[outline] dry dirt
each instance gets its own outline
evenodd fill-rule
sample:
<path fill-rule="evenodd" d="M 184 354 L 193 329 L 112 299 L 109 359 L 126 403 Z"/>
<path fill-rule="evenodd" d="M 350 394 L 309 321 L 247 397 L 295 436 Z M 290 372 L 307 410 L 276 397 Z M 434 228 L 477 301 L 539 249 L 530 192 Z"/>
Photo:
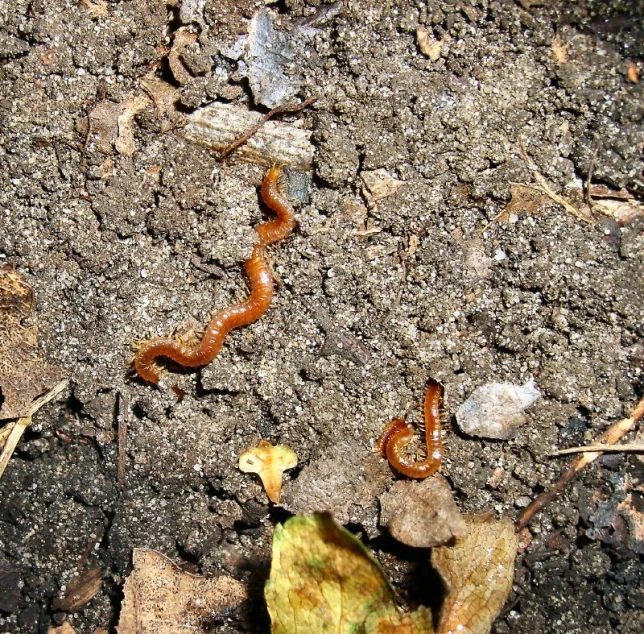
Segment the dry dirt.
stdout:
<path fill-rule="evenodd" d="M 320 99 L 303 113 L 281 117 L 310 128 L 316 149 L 309 204 L 299 208 L 297 234 L 269 252 L 279 285 L 273 305 L 261 321 L 233 333 L 213 365 L 178 377 L 186 397 L 142 383 L 127 370 L 134 340 L 171 333 L 192 318 L 204 324 L 213 312 L 247 295 L 242 265 L 253 243 L 253 227 L 265 217 L 256 192 L 264 169 L 232 160 L 221 165 L 213 153 L 183 140 L 180 129 L 165 131 L 152 106 L 136 115 L 132 157 L 87 138 L 87 115 L 103 103 L 118 104 L 139 91 L 141 78 L 152 72 L 180 88 L 183 113 L 218 99 L 255 108 L 246 80 L 236 75 L 236 63 L 221 53 L 247 31 L 249 18 L 264 2 L 206 1 L 174 6 L 155 1 L 1 0 L 0 5 L 0 263 L 13 263 L 35 289 L 42 350 L 73 382 L 66 399 L 42 409 L 0 482 L 0 565 L 4 570 L 0 631 L 41 632 L 66 618 L 82 633 L 115 625 L 133 547 L 150 546 L 204 574 L 227 573 L 251 585 L 253 602 L 225 619 L 217 631 L 268 631 L 260 590 L 268 569 L 273 526 L 292 512 L 325 506 L 373 547 L 405 605 L 436 602 L 426 551 L 403 548 L 378 529 L 378 497 L 396 478 L 374 451 L 374 441 L 387 420 L 407 413 L 416 422 L 429 375 L 445 383 L 447 458 L 442 467 L 462 511 L 493 511 L 511 519 L 559 475 L 568 459 L 548 457 L 555 448 L 586 443 L 631 409 L 643 392 L 643 257 L 641 220 L 622 226 L 607 217 L 587 224 L 544 196 L 514 200 L 510 221 L 497 218 L 509 203 L 511 183 L 535 183 L 521 146 L 550 185 L 578 207 L 594 151 L 593 182 L 643 195 L 644 80 L 629 80 L 629 61 L 642 66 L 644 5 L 641 1 L 351 0 L 329 7 L 316 0 L 282 0 L 272 5 L 280 31 L 293 34 L 301 99 L 315 93 Z M 641 633 L 644 629 L 644 461 L 618 454 L 600 459 L 531 523 L 517 566 L 514 590 L 494 633 Z M 501 442 L 467 438 L 458 431 L 452 414 L 475 388 L 493 380 L 523 383 L 532 377 L 543 395 L 514 439 Z M 285 486 L 283 508 L 270 504 L 256 479 L 236 469 L 238 455 L 262 438 L 292 446 L 301 462 Z M 105 570 L 103 591 L 72 617 L 53 611 L 50 605 L 79 568 L 98 564 Z M 367 206 L 360 173 L 381 168 L 403 183 L 394 194 Z M 186 54 L 181 87 L 166 58 L 179 27 L 189 20 L 198 40 Z M 117 425 L 127 419 L 126 485 L 117 487 Z M 436 60 L 420 52 L 416 31 L 422 25 L 441 46 Z"/>

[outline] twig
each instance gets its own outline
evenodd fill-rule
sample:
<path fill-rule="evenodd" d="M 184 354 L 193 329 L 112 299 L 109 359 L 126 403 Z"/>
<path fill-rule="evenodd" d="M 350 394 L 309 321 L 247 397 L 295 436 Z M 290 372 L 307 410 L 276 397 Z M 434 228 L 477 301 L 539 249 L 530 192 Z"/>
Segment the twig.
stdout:
<path fill-rule="evenodd" d="M 586 201 L 589 207 L 592 211 L 593 207 L 593 202 L 591 192 L 591 183 L 595 165 L 597 159 L 600 146 L 600 141 L 598 140 L 596 144 L 592 155 L 589 164 L 588 172 L 585 185 L 586 192 Z"/>
<path fill-rule="evenodd" d="M 528 167 L 532 172 L 534 178 L 538 185 L 538 189 L 544 193 L 555 202 L 560 205 L 570 213 L 576 217 L 587 222 L 593 222 L 585 216 L 565 199 L 554 192 L 550 187 L 543 176 L 538 170 L 537 166 L 528 155 L 522 143 L 520 153 L 522 158 Z"/>
<path fill-rule="evenodd" d="M 518 529 L 525 527 L 531 520 L 535 514 L 541 510 L 544 506 L 554 499 L 558 492 L 564 489 L 568 483 L 572 481 L 581 470 L 602 455 L 602 451 L 586 451 L 574 460 L 550 490 L 545 491 L 532 501 L 520 514 L 516 523 Z M 644 414 L 644 397 L 639 402 L 632 411 L 629 417 L 619 420 L 597 438 L 596 444 L 607 444 L 614 445 L 626 434 L 634 429 L 637 422 Z"/>
<path fill-rule="evenodd" d="M 557 456 L 578 453 L 597 452 L 618 453 L 625 452 L 644 453 L 644 443 L 630 443 L 628 444 L 618 445 L 596 444 L 592 445 L 567 448 L 556 451 L 551 454 L 553 456 Z"/>
<path fill-rule="evenodd" d="M 127 441 L 128 405 L 127 392 L 124 390 L 117 393 L 119 411 L 118 414 L 118 446 L 117 469 L 117 483 L 120 488 L 123 488 L 125 481 L 126 453 Z"/>
<path fill-rule="evenodd" d="M 22 417 L 15 421 L 6 439 L 0 459 L 0 478 L 1 478 L 20 439 L 29 425 L 31 424 L 33 415 L 42 407 L 61 393 L 68 386 L 68 380 L 65 379 L 60 382 L 46 394 L 34 400 L 30 407 L 26 416 Z"/>
<path fill-rule="evenodd" d="M 297 112 L 309 106 L 317 100 L 317 96 L 311 96 L 299 104 L 288 106 L 280 106 L 271 110 L 249 130 L 234 141 L 220 152 L 218 159 L 221 161 L 232 152 L 240 146 L 245 143 L 270 119 L 277 114 Z"/>

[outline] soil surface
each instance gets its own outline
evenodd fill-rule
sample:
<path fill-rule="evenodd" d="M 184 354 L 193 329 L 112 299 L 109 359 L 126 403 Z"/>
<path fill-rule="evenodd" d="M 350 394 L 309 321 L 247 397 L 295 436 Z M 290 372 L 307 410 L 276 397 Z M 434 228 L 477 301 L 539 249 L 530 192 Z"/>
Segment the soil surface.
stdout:
<path fill-rule="evenodd" d="M 260 590 L 268 571 L 273 526 L 293 512 L 327 509 L 366 541 L 390 576 L 403 606 L 436 602 L 427 551 L 404 548 L 378 526 L 379 497 L 397 479 L 373 446 L 386 421 L 405 414 L 418 423 L 428 376 L 445 384 L 446 475 L 461 510 L 513 517 L 558 478 L 569 459 L 549 457 L 556 448 L 586 444 L 629 411 L 643 394 L 644 314 L 642 220 L 621 224 L 606 216 L 587 223 L 535 188 L 534 170 L 575 208 L 583 208 L 585 179 L 643 197 L 643 82 L 644 3 L 631 1 L 361 0 L 325 5 L 318 0 L 283 0 L 268 7 L 294 51 L 288 72 L 299 81 L 298 97 L 319 96 L 304 112 L 280 117 L 310 129 L 316 150 L 308 204 L 300 206 L 295 236 L 269 249 L 278 291 L 269 312 L 252 326 L 232 332 L 215 362 L 199 371 L 177 374 L 184 398 L 137 380 L 127 368 L 135 340 L 170 334 L 248 295 L 242 265 L 253 245 L 254 226 L 268 216 L 257 197 L 264 167 L 227 160 L 182 139 L 181 128 L 168 130 L 153 106 L 140 109 L 132 124 L 132 146 L 123 150 L 105 130 L 88 129 L 88 114 L 109 111 L 141 91 L 141 78 L 153 74 L 179 89 L 182 114 L 219 99 L 262 112 L 230 51 L 263 1 L 200 2 L 19 0 L 0 3 L 0 263 L 13 263 L 35 290 L 41 349 L 72 381 L 66 397 L 41 409 L 0 481 L 1 632 L 43 632 L 67 619 L 79 633 L 115 627 L 133 547 L 153 547 L 199 574 L 228 574 L 250 584 L 251 601 L 221 625 L 219 631 L 268 631 Z M 524 530 L 513 592 L 493 632 L 641 633 L 644 629 L 644 460 L 616 453 L 595 462 Z M 490 382 L 524 383 L 532 378 L 542 393 L 514 438 L 503 442 L 466 437 L 455 424 L 454 411 L 476 388 Z M 282 506 L 271 505 L 256 478 L 237 469 L 238 456 L 262 438 L 292 446 L 300 461 L 285 483 Z M 105 584 L 98 596 L 71 616 L 55 610 L 51 603 L 77 573 L 90 565 L 102 566 Z M 391 195 L 375 201 L 364 193 L 362 174 L 380 168 L 402 184 Z M 117 482 L 117 429 L 127 425 L 126 482 Z M 171 69 L 167 57 L 181 29 L 196 35 L 178 60 Z M 425 27 L 433 49 L 420 51 L 417 28 Z"/>

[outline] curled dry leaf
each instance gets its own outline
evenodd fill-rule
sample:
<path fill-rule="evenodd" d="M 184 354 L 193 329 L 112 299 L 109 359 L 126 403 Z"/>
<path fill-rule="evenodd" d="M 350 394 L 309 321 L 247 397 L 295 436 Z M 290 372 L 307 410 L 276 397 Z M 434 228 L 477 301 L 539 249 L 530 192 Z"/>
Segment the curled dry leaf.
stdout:
<path fill-rule="evenodd" d="M 268 497 L 273 503 L 279 503 L 282 486 L 283 474 L 286 470 L 294 468 L 297 464 L 297 456 L 291 448 L 284 445 L 272 445 L 269 441 L 261 440 L 257 447 L 248 450 L 239 457 L 239 469 L 245 473 L 255 473 L 259 475 Z"/>
<path fill-rule="evenodd" d="M 133 569 L 124 586 L 124 598 L 117 630 L 118 634 L 170 634 L 208 631 L 217 615 L 242 603 L 247 597 L 244 585 L 230 577 L 222 576 L 213 579 L 198 577 L 183 571 L 169 559 L 156 551 L 145 549 L 133 549 Z"/>
<path fill-rule="evenodd" d="M 409 614 L 403 614 L 398 610 L 393 593 L 378 563 L 358 539 L 334 522 L 329 514 L 316 514 L 311 517 L 297 515 L 275 529 L 270 577 L 265 588 L 265 596 L 272 625 L 271 634 L 292 634 L 296 632 L 363 632 L 367 634 L 433 634 L 432 615 L 424 606 Z"/>
<path fill-rule="evenodd" d="M 436 62 L 440 58 L 441 52 L 445 43 L 445 39 L 438 40 L 434 39 L 427 28 L 422 26 L 417 28 L 416 34 L 419 47 L 422 53 L 429 58 L 432 62 Z"/>
<path fill-rule="evenodd" d="M 447 543 L 455 539 L 464 537 L 468 531 L 465 520 L 455 504 L 450 486 L 445 478 L 438 473 L 422 481 L 397 481 L 390 490 L 380 497 L 381 507 L 381 525 L 387 526 L 393 537 L 404 544 L 414 547 L 429 548 Z"/>
<path fill-rule="evenodd" d="M 115 143 L 115 148 L 121 155 L 129 157 L 133 155 L 136 149 L 134 137 L 134 126 L 133 128 L 134 117 L 146 108 L 150 104 L 150 100 L 145 94 L 138 94 L 130 97 L 121 103 L 119 115 L 117 120 L 118 130 L 118 134 Z"/>
<path fill-rule="evenodd" d="M 24 326 L 23 322 L 31 315 L 35 303 L 32 289 L 10 265 L 0 266 L 0 389 L 3 399 L 0 409 L 0 419 L 28 417 L 33 399 L 51 387 L 59 378 L 60 374 L 58 369 L 46 363 L 38 352 L 36 326 Z"/>
<path fill-rule="evenodd" d="M 119 104 L 108 101 L 101 101 L 89 114 L 88 119 L 83 120 L 79 125 L 79 131 L 84 134 L 89 134 L 88 139 L 94 143 L 96 151 L 105 154 L 112 154 L 112 145 L 122 156 L 132 156 L 136 149 L 134 138 L 134 117 L 150 105 L 150 98 L 141 92 L 127 98 Z"/>
<path fill-rule="evenodd" d="M 103 584 L 102 577 L 103 572 L 101 567 L 97 566 L 85 571 L 71 581 L 66 590 L 63 596 L 55 599 L 52 604 L 52 609 L 72 613 L 77 612 L 80 608 L 91 601 L 101 589 Z"/>
<path fill-rule="evenodd" d="M 496 521 L 490 514 L 475 516 L 465 516 L 469 534 L 452 546 L 444 546 L 433 549 L 431 561 L 445 582 L 448 592 L 442 606 L 438 630 L 438 634 L 487 634 L 511 591 L 514 572 L 514 563 L 518 546 L 518 539 L 512 523 L 506 520 Z"/>
<path fill-rule="evenodd" d="M 456 412 L 456 419 L 459 426 L 464 433 L 485 438 L 508 439 L 514 436 L 517 429 L 527 421 L 524 410 L 531 406 L 541 395 L 534 382 L 531 380 L 522 386 L 508 383 L 489 383 L 476 389 L 465 402 L 460 405 Z"/>
<path fill-rule="evenodd" d="M 634 199 L 623 200 L 617 199 L 606 199 L 597 201 L 593 201 L 593 210 L 612 218 L 621 225 L 627 225 L 644 216 L 644 205 L 638 202 Z"/>
<path fill-rule="evenodd" d="M 79 124 L 78 128 L 81 133 L 87 135 L 88 131 L 87 126 L 89 121 L 89 129 L 90 139 L 94 142 L 96 151 L 105 154 L 111 154 L 113 150 L 113 146 L 118 134 L 118 118 L 120 110 L 120 105 L 113 102 L 104 100 L 99 103 L 90 112 L 87 119 L 83 119 Z"/>
<path fill-rule="evenodd" d="M 141 87 L 151 99 L 154 105 L 157 117 L 161 122 L 161 128 L 164 132 L 175 127 L 180 127 L 185 123 L 184 117 L 177 109 L 176 105 L 180 98 L 180 90 L 151 73 L 141 79 L 140 83 Z"/>

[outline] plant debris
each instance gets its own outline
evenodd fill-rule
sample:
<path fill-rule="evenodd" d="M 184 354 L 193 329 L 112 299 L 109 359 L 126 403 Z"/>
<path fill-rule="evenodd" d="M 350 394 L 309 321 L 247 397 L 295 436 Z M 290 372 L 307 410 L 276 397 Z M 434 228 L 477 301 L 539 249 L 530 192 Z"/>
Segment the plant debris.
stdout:
<path fill-rule="evenodd" d="M 68 386 L 68 380 L 64 380 L 59 383 L 47 393 L 33 401 L 27 413 L 27 415 L 7 424 L 0 432 L 0 446 L 2 449 L 0 456 L 0 478 L 1 478 L 20 439 L 32 421 L 32 416 L 44 405 L 55 398 Z"/>
<path fill-rule="evenodd" d="M 456 412 L 456 420 L 461 430 L 468 435 L 496 439 L 510 439 L 516 434 L 516 430 L 527 421 L 524 410 L 531 406 L 541 395 L 534 382 L 530 380 L 523 386 L 506 383 L 489 383 L 476 389 L 465 402 L 460 405 Z"/>
<path fill-rule="evenodd" d="M 362 192 L 369 207 L 373 208 L 376 202 L 394 194 L 404 183 L 396 179 L 388 172 L 383 167 L 375 170 L 361 172 L 360 176 L 363 183 Z"/>
<path fill-rule="evenodd" d="M 69 622 L 65 621 L 62 625 L 58 627 L 51 628 L 50 627 L 46 634 L 76 634 L 74 629 Z M 99 634 L 96 631 L 95 634 Z"/>
<path fill-rule="evenodd" d="M 135 548 L 132 555 L 133 569 L 124 586 L 124 597 L 117 629 L 118 634 L 175 634 L 179 632 L 203 632 L 218 615 L 239 605 L 247 598 L 245 585 L 227 575 L 214 578 L 198 577 L 182 570 L 168 558 L 153 550 Z"/>
<path fill-rule="evenodd" d="M 198 35 L 190 30 L 186 27 L 181 27 L 175 31 L 172 47 L 168 55 L 168 64 L 175 80 L 180 84 L 185 84 L 189 82 L 192 77 L 192 75 L 184 65 L 182 59 L 183 52 L 188 46 L 197 43 Z"/>
<path fill-rule="evenodd" d="M 33 290 L 10 265 L 0 266 L 0 389 L 3 397 L 0 409 L 0 420 L 28 417 L 33 399 L 47 390 L 60 378 L 60 370 L 46 362 L 38 352 L 38 331 L 36 326 L 27 326 L 23 323 L 31 317 L 35 304 Z"/>
<path fill-rule="evenodd" d="M 85 120 L 81 121 L 78 126 L 79 131 L 86 135 L 86 146 L 93 142 L 96 151 L 105 154 L 112 154 L 114 148 L 122 156 L 130 157 L 134 154 L 136 147 L 134 136 L 134 117 L 150 105 L 150 98 L 145 94 L 140 92 L 128 97 L 118 104 L 108 101 L 102 101 L 96 105 Z"/>
<path fill-rule="evenodd" d="M 426 27 L 418 27 L 416 31 L 416 35 L 420 51 L 434 63 L 440 59 L 442 49 L 444 48 L 447 38 L 439 40 L 434 39 Z"/>
<path fill-rule="evenodd" d="M 504 520 L 496 521 L 491 514 L 465 516 L 468 532 L 465 538 L 458 540 L 454 546 L 443 546 L 432 550 L 431 562 L 445 582 L 448 592 L 442 606 L 437 634 L 457 633 L 478 634 L 488 634 L 493 623 L 511 592 L 514 575 L 514 563 L 518 547 L 518 539 L 511 522 Z"/>
<path fill-rule="evenodd" d="M 423 606 L 405 614 L 397 608 L 393 592 L 378 563 L 358 539 L 334 522 L 329 514 L 316 514 L 311 517 L 297 515 L 275 530 L 271 571 L 265 590 L 265 597 L 272 624 L 271 634 L 291 634 L 298 631 L 321 632 L 325 631 L 406 634 L 447 634 L 455 632 L 486 634 L 508 596 L 512 586 L 518 539 L 510 522 L 496 521 L 488 515 L 467 517 L 468 535 L 451 546 L 436 547 L 432 552 L 432 563 L 447 584 L 448 592 L 441 609 L 438 629 L 434 631 L 432 614 Z"/>
<path fill-rule="evenodd" d="M 270 577 L 265 588 L 265 597 L 271 620 L 271 634 L 292 634 L 299 631 L 322 632 L 388 632 L 433 633 L 431 612 L 423 607 L 405 616 L 397 608 L 393 592 L 378 563 L 361 542 L 345 529 L 337 525 L 328 514 L 317 514 L 310 517 L 297 515 L 275 529 Z"/>
<path fill-rule="evenodd" d="M 581 470 L 601 456 L 601 452 L 586 452 L 574 460 L 550 490 L 545 491 L 536 498 L 522 511 L 517 520 L 518 529 L 525 527 L 532 519 L 534 515 L 538 512 L 572 481 Z M 626 434 L 634 430 L 635 426 L 644 413 L 644 399 L 641 399 L 632 411 L 629 417 L 619 420 L 596 439 L 595 444 L 615 444 Z"/>
<path fill-rule="evenodd" d="M 259 475 L 267 495 L 271 501 L 277 504 L 280 500 L 284 472 L 297 466 L 297 456 L 291 448 L 284 445 L 273 445 L 265 440 L 261 440 L 257 447 L 246 451 L 239 457 L 239 469 L 245 473 L 254 473 Z"/>
<path fill-rule="evenodd" d="M 268 121 L 237 150 L 236 157 L 241 160 L 267 166 L 276 164 L 292 166 L 303 171 L 309 171 L 312 166 L 314 148 L 310 141 L 311 132 L 289 124 L 272 121 Z M 188 116 L 188 122 L 184 130 L 185 138 L 191 141 L 220 152 L 227 150 L 239 139 L 255 128 L 264 118 L 261 114 L 244 109 L 237 105 L 216 102 L 195 111 Z"/>
<path fill-rule="evenodd" d="M 381 511 L 380 524 L 387 527 L 395 539 L 409 546 L 423 548 L 435 547 L 465 536 L 467 532 L 465 520 L 455 504 L 450 486 L 445 478 L 439 474 L 435 475 L 422 481 L 396 481 L 390 489 L 380 497 Z"/>
<path fill-rule="evenodd" d="M 68 586 L 63 596 L 56 598 L 52 603 L 52 609 L 72 613 L 76 612 L 83 606 L 91 601 L 101 589 L 103 585 L 102 574 L 103 576 L 103 570 L 99 565 L 88 569 L 74 578 Z"/>

